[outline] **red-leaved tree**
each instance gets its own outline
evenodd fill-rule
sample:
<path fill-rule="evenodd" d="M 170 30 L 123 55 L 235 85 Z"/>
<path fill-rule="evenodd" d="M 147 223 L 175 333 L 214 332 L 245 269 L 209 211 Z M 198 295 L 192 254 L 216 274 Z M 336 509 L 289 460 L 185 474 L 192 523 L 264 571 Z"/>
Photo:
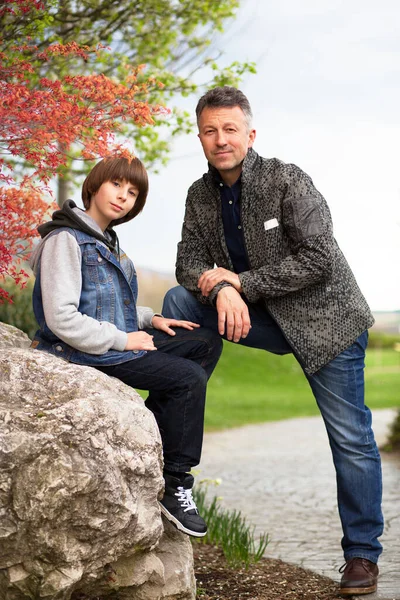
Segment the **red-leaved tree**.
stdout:
<path fill-rule="evenodd" d="M 153 124 L 152 116 L 167 111 L 161 107 L 135 100 L 136 94 L 143 98 L 150 88 L 158 84 L 154 80 L 138 81 L 142 66 L 133 69 L 126 81 L 118 82 L 100 74 L 67 76 L 52 79 L 40 76 L 41 66 L 53 60 L 95 60 L 104 48 L 93 49 L 72 43 L 64 44 L 56 43 L 40 51 L 28 42 L 1 49 L 0 37 L 0 280 L 0 302 L 9 297 L 1 284 L 7 275 L 23 286 L 27 275 L 19 266 L 20 261 L 28 257 L 37 226 L 49 209 L 50 181 L 66 164 L 69 150 L 80 145 L 82 159 L 93 159 L 108 156 L 112 151 L 129 156 L 130 151 L 115 143 L 122 124 L 127 121 L 138 126 Z M 41 10 L 42 3 L 23 0 L 7 0 L 0 10 L 19 18 L 32 10 Z"/>

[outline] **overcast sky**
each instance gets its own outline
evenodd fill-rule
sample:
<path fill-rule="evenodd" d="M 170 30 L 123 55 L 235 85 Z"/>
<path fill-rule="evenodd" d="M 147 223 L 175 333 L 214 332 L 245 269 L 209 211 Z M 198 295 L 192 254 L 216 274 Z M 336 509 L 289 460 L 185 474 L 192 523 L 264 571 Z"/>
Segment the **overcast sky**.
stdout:
<path fill-rule="evenodd" d="M 353 270 L 361 288 L 373 310 L 400 310 L 400 185 L 399 181 L 400 107 L 400 1 L 393 0 L 243 0 L 238 16 L 218 45 L 225 53 L 223 61 L 246 60 L 257 62 L 258 74 L 247 76 L 241 87 L 252 105 L 257 136 L 254 148 L 261 155 L 295 163 L 310 175 L 330 206 L 333 217 L 335 235 Z M 180 234 L 187 188 L 206 171 L 206 163 L 198 138 L 194 134 L 177 141 L 170 164 L 157 176 L 151 176 L 149 198 L 143 214 L 118 230 L 122 247 L 137 265 L 163 271 L 174 272 L 176 247 Z M 186 105 L 193 113 L 197 101 L 194 97 Z"/>

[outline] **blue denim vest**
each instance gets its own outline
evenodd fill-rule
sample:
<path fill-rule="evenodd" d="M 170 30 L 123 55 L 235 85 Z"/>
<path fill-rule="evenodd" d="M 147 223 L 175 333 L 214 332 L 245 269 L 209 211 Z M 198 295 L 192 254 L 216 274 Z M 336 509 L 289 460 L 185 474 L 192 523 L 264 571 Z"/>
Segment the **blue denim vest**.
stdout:
<path fill-rule="evenodd" d="M 82 290 L 78 309 L 81 313 L 100 321 L 106 321 L 114 324 L 120 331 L 131 332 L 138 331 L 136 304 L 138 290 L 136 273 L 133 264 L 125 254 L 121 255 L 120 260 L 101 242 L 92 237 L 88 234 L 68 227 L 63 227 L 48 235 L 56 235 L 62 231 L 67 231 L 74 235 L 80 247 L 82 258 L 81 266 L 82 282 Z M 48 328 L 44 316 L 40 280 L 40 261 L 33 292 L 33 307 L 36 319 L 40 327 L 33 338 L 32 347 L 48 352 L 71 362 L 83 365 L 94 366 L 102 366 L 119 364 L 143 356 L 146 351 L 122 351 L 110 350 L 100 356 L 79 351 L 62 341 Z"/>

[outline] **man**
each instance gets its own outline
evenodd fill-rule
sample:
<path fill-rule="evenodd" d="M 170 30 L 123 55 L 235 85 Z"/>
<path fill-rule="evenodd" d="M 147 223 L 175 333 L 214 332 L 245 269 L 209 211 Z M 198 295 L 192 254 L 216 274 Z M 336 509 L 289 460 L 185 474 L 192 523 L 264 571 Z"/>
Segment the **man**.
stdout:
<path fill-rule="evenodd" d="M 378 574 L 377 562 L 382 549 L 378 539 L 383 529 L 381 506 L 382 489 L 380 459 L 371 426 L 371 413 L 364 403 L 364 360 L 369 328 L 373 323 L 371 312 L 333 235 L 329 208 L 309 176 L 294 165 L 260 157 L 253 149 L 256 133 L 252 126 L 251 107 L 243 93 L 230 86 L 210 90 L 200 100 L 196 109 L 200 140 L 209 165 L 209 171 L 189 188 L 181 241 L 178 246 L 176 276 L 181 286 L 168 291 L 162 313 L 169 318 L 186 319 L 215 329 L 228 340 L 280 354 L 293 352 L 308 380 L 325 422 L 337 475 L 338 505 L 343 531 L 342 546 L 346 562 L 340 586 L 342 594 L 367 594 L 376 591 Z"/>

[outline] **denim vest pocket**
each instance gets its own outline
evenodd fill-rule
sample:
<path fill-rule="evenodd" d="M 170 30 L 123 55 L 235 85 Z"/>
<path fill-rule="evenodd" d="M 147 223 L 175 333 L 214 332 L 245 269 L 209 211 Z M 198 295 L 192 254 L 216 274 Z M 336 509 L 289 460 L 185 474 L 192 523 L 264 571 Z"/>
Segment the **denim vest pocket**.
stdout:
<path fill-rule="evenodd" d="M 82 255 L 82 259 L 83 263 L 86 266 L 86 270 L 90 281 L 94 283 L 106 283 L 112 281 L 112 268 L 99 252 L 96 252 L 92 250 L 87 251 L 83 251 Z"/>

